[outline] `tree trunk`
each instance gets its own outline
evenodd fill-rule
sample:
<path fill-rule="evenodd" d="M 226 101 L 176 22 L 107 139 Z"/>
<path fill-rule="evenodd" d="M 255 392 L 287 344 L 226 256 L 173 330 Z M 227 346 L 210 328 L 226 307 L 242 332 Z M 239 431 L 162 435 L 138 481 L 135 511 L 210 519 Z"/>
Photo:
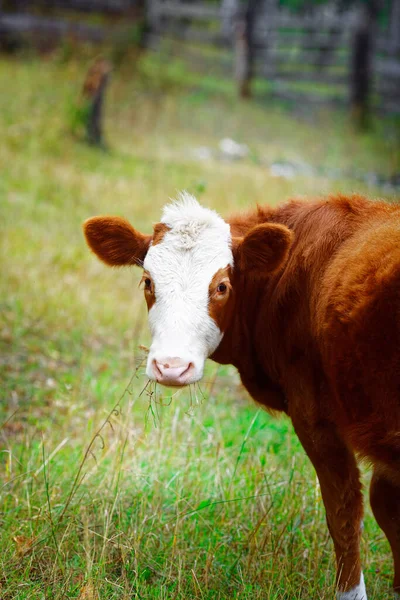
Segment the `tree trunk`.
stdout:
<path fill-rule="evenodd" d="M 83 88 L 83 99 L 87 102 L 88 110 L 86 124 L 86 130 L 87 140 L 92 144 L 98 146 L 104 146 L 102 127 L 102 116 L 105 92 L 108 83 L 111 70 L 111 64 L 106 60 L 101 58 L 97 60 L 89 69 L 87 73 Z"/>

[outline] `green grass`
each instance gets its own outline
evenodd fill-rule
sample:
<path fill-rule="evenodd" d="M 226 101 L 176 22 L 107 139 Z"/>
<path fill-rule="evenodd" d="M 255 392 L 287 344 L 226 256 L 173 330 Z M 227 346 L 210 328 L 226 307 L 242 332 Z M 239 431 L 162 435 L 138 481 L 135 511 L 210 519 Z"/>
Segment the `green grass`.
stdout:
<path fill-rule="evenodd" d="M 388 175 L 398 168 L 398 150 L 391 123 L 377 122 L 371 134 L 355 134 L 344 114 L 318 113 L 312 123 L 289 114 L 277 104 L 239 103 L 231 87 L 209 78 L 200 80 L 160 58 L 145 57 L 135 69 L 127 65 L 114 74 L 107 101 L 106 130 L 109 152 L 89 148 L 70 134 L 69 114 L 85 72 L 85 60 L 62 62 L 55 55 L 52 59 L 0 60 L 0 178 L 1 276 L 0 281 L 1 423 L 0 599 L 115 599 L 325 599 L 333 597 L 334 567 L 318 482 L 288 420 L 269 416 L 248 399 L 233 368 L 209 366 L 202 386 L 174 394 L 147 386 L 142 364 L 149 341 L 144 303 L 138 288 L 140 270 L 108 270 L 89 254 L 81 234 L 81 221 L 94 214 L 113 213 L 127 216 L 138 228 L 148 232 L 167 199 L 185 187 L 223 214 L 260 202 L 275 204 L 292 195 L 361 191 L 377 197 L 383 190 L 370 189 L 351 179 L 333 181 L 303 176 L 288 180 L 272 176 L 267 164 L 280 160 L 306 161 L 318 167 L 380 171 Z M 371 600 L 387 598 L 392 568 L 388 545 L 367 510 L 363 550 L 366 579 Z M 204 144 L 216 150 L 222 136 L 249 144 L 251 156 L 242 162 L 195 161 L 191 150 Z"/>

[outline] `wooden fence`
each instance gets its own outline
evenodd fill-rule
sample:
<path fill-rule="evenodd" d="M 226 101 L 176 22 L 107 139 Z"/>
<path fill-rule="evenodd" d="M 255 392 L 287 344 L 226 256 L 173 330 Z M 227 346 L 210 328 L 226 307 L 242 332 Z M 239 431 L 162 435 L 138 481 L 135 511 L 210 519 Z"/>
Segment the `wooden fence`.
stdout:
<path fill-rule="evenodd" d="M 249 81 L 254 77 L 268 80 L 272 94 L 295 101 L 348 103 L 354 91 L 352 87 L 365 65 L 354 64 L 354 37 L 362 24 L 363 15 L 357 6 L 351 10 L 340 12 L 336 2 L 317 8 L 310 14 L 299 16 L 285 11 L 279 7 L 277 0 L 248 0 L 247 7 L 253 6 L 252 23 L 237 0 L 224 0 L 220 3 L 212 4 L 194 0 L 190 3 L 184 0 L 148 0 L 148 17 L 152 33 L 150 42 L 154 48 L 166 42 L 170 52 L 187 60 L 194 67 L 217 74 L 236 75 L 242 95 L 249 93 Z M 369 53 L 372 77 L 368 90 L 371 104 L 382 111 L 400 112 L 400 1 L 392 0 L 390 17 L 385 26 L 374 24 L 372 39 L 373 45 Z M 202 49 L 211 46 L 221 49 L 211 55 Z M 251 44 L 246 38 L 245 29 L 251 28 Z"/>
<path fill-rule="evenodd" d="M 118 33 L 124 21 L 136 19 L 144 2 L 140 0 L 10 0 L 0 0 L 0 43 L 11 39 L 15 44 L 24 39 L 29 39 L 45 47 L 49 43 L 54 43 L 67 36 L 80 40 L 85 40 L 95 43 L 99 43 L 107 40 Z M 85 13 L 104 15 L 105 21 L 101 24 L 94 24 L 85 18 Z"/>
<path fill-rule="evenodd" d="M 149 46 L 167 51 L 187 62 L 190 68 L 224 77 L 236 77 L 242 96 L 250 93 L 251 79 L 266 81 L 269 92 L 296 102 L 323 102 L 346 103 L 358 94 L 354 89 L 354 80 L 367 89 L 372 106 L 380 110 L 400 113 L 400 0 L 385 0 L 391 14 L 385 25 L 374 25 L 373 46 L 369 51 L 368 60 L 373 64 L 354 64 L 354 41 L 357 31 L 362 34 L 359 9 L 340 12 L 335 1 L 301 16 L 280 9 L 278 0 L 179 0 L 146 0 L 146 16 L 149 32 L 146 39 Z M 101 42 L 117 35 L 122 28 L 136 19 L 145 0 L 0 0 L 0 41 L 11 34 L 33 36 L 45 43 L 69 35 L 75 38 Z M 96 24 L 86 19 L 84 13 L 100 13 L 110 18 L 106 23 Z M 367 81 L 364 71 L 372 71 L 372 82 Z M 74 13 L 74 18 L 68 18 L 68 13 Z"/>

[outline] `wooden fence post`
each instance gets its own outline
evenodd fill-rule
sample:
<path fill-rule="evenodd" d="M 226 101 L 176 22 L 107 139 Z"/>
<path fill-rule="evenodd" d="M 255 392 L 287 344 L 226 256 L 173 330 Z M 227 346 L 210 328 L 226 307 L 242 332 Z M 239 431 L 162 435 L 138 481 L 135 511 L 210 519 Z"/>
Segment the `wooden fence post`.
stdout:
<path fill-rule="evenodd" d="M 392 4 L 391 9 L 389 31 L 390 38 L 391 52 L 394 54 L 400 50 L 400 4 L 399 0 L 392 0 Z"/>
<path fill-rule="evenodd" d="M 251 96 L 251 83 L 253 76 L 255 52 L 254 41 L 254 30 L 257 12 L 261 0 L 247 0 L 245 7 L 237 11 L 235 27 L 235 76 L 238 83 L 238 87 L 239 95 L 243 98 L 247 98 Z"/>
<path fill-rule="evenodd" d="M 358 127 L 365 128 L 368 124 L 370 108 L 370 95 L 372 79 L 372 65 L 373 45 L 376 22 L 379 8 L 379 0 L 369 0 L 363 7 L 360 12 L 358 24 L 353 35 L 351 55 L 350 84 L 350 97 L 352 118 Z"/>

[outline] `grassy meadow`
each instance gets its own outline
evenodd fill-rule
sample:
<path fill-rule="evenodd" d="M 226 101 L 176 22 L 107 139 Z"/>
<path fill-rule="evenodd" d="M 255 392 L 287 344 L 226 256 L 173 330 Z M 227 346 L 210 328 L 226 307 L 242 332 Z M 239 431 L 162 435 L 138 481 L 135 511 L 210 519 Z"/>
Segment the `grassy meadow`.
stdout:
<path fill-rule="evenodd" d="M 327 179 L 326 171 L 390 174 L 400 169 L 394 122 L 376 122 L 371 133 L 355 133 L 344 114 L 321 111 L 310 116 L 303 106 L 292 112 L 274 102 L 267 103 L 262 99 L 241 103 L 235 99 L 233 86 L 210 78 L 185 77 L 181 64 L 146 55 L 136 67 L 125 63 L 113 75 L 107 97 L 105 127 L 108 151 L 93 149 L 71 134 L 74 104 L 80 89 L 89 57 L 83 49 L 80 61 L 57 53 L 47 58 L 0 58 L 0 226 L 1 230 L 0 325 L 1 413 L 0 600 L 47 599 L 216 599 L 325 600 L 334 598 L 334 560 L 317 479 L 286 417 L 273 418 L 248 399 L 233 368 L 209 364 L 201 386 L 173 393 L 148 385 L 142 366 L 149 340 L 139 269 L 112 270 L 99 263 L 86 249 L 80 226 L 87 217 L 104 213 L 122 214 L 145 233 L 159 218 L 162 205 L 184 188 L 223 214 L 260 202 L 275 205 L 291 196 L 355 191 L 394 199 L 393 191 L 371 187 L 350 176 Z M 370 600 L 388 599 L 392 570 L 389 547 L 367 508 L 362 553 Z M 222 160 L 218 155 L 218 143 L 225 136 L 250 146 L 249 157 L 239 161 Z M 275 161 L 297 161 L 312 165 L 316 172 L 280 177 L 269 167 Z M 215 155 L 199 161 L 195 152 L 205 146 Z"/>

